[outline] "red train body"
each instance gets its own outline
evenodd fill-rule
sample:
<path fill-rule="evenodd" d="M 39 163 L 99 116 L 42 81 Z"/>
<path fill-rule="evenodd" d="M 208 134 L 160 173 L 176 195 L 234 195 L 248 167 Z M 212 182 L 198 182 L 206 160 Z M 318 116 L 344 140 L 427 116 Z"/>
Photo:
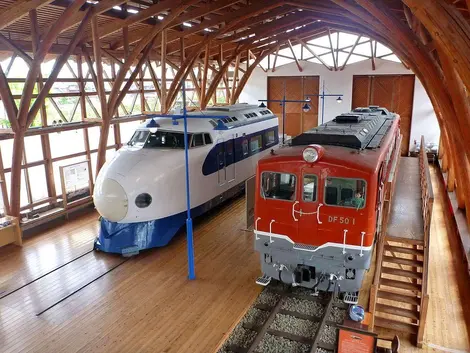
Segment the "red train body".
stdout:
<path fill-rule="evenodd" d="M 364 273 L 369 267 L 375 239 L 380 229 L 384 185 L 391 168 L 391 160 L 396 148 L 401 148 L 396 143 L 399 136 L 399 116 L 382 108 L 372 107 L 339 116 L 333 121 L 294 138 L 291 146 L 285 146 L 259 161 L 256 176 L 255 221 L 255 249 L 260 252 L 264 276 L 257 281 L 261 284 L 268 283 L 272 277 L 284 282 L 322 290 L 332 290 L 332 281 L 338 284 L 342 292 L 358 292 Z"/>

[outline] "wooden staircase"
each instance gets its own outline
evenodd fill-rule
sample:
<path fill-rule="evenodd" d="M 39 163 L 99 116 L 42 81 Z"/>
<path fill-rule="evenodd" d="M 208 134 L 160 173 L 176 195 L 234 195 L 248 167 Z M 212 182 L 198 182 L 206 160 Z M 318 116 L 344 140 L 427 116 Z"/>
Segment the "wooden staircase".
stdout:
<path fill-rule="evenodd" d="M 429 298 L 428 289 L 428 272 L 431 216 L 434 199 L 427 157 L 423 148 L 419 156 L 419 180 L 414 190 L 409 188 L 410 178 L 397 177 L 398 173 L 406 176 L 405 169 L 397 172 L 397 161 L 399 157 L 394 158 L 394 166 L 386 184 L 382 220 L 382 227 L 376 248 L 376 268 L 370 294 L 369 310 L 372 314 L 370 328 L 379 327 L 416 335 L 416 346 L 422 347 Z M 410 205 L 417 207 L 404 207 L 398 202 L 393 200 L 397 179 L 400 179 L 399 185 L 401 194 L 406 198 L 407 194 L 418 195 Z M 390 217 L 392 206 L 395 213 Z M 420 146 L 425 146 L 423 137 Z M 406 215 L 401 218 L 395 215 Z M 405 163 L 410 166 L 409 159 Z"/>
<path fill-rule="evenodd" d="M 392 243 L 395 245 L 390 245 L 393 240 L 386 237 L 383 251 L 382 262 L 380 268 L 374 308 L 374 325 L 377 326 L 411 334 L 418 335 L 422 313 L 421 307 L 422 295 L 422 286 L 424 262 L 423 263 L 424 255 L 423 245 Z"/>

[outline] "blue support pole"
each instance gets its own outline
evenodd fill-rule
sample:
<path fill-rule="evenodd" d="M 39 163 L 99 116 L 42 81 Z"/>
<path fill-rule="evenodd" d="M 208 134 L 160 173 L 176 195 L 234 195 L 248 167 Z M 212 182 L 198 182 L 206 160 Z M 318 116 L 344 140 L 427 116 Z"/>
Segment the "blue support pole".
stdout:
<path fill-rule="evenodd" d="M 283 131 L 282 142 L 284 146 L 285 144 L 285 120 L 286 108 L 285 110 L 286 102 L 286 84 L 284 80 L 284 90 L 282 103 L 281 103 L 283 108 L 282 110 L 283 118 L 282 116 L 283 124 Z"/>
<path fill-rule="evenodd" d="M 187 215 L 186 225 L 187 231 L 187 242 L 188 264 L 188 278 L 193 281 L 196 277 L 195 275 L 194 252 L 193 233 L 193 229 L 191 215 L 190 189 L 189 172 L 189 156 L 188 150 L 189 148 L 188 143 L 187 120 L 186 95 L 185 80 L 183 78 L 182 87 L 183 109 L 184 135 L 185 155 L 186 186 Z"/>
<path fill-rule="evenodd" d="M 322 101 L 322 111 L 321 124 L 325 123 L 324 122 L 324 115 L 325 99 L 325 83 L 323 80 L 322 95 L 321 97 Z"/>

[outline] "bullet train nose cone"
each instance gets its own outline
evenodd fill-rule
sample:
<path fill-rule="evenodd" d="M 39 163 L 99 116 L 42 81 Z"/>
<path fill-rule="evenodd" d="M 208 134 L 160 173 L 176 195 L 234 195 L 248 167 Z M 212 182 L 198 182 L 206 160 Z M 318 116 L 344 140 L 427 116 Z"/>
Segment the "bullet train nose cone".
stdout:
<path fill-rule="evenodd" d="M 126 216 L 128 209 L 128 201 L 126 193 L 121 185 L 113 179 L 106 178 L 96 184 L 94 192 L 94 200 L 95 206 L 101 216 L 112 222 L 117 222 L 121 220 Z"/>

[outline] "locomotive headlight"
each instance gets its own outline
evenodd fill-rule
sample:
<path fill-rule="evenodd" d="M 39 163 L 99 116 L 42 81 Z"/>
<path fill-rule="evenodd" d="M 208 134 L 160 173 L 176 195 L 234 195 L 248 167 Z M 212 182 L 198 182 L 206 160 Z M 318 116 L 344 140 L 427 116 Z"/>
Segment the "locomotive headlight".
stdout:
<path fill-rule="evenodd" d="M 319 155 L 318 152 L 315 148 L 311 147 L 307 147 L 303 152 L 303 159 L 307 162 L 312 163 L 318 160 Z"/>
<path fill-rule="evenodd" d="M 148 207 L 151 203 L 152 202 L 152 198 L 150 194 L 146 193 L 142 193 L 137 196 L 135 200 L 135 203 L 138 208 L 144 208 Z"/>
<path fill-rule="evenodd" d="M 305 161 L 309 163 L 313 163 L 320 159 L 324 152 L 324 148 L 318 145 L 310 145 L 304 149 L 302 154 Z"/>

